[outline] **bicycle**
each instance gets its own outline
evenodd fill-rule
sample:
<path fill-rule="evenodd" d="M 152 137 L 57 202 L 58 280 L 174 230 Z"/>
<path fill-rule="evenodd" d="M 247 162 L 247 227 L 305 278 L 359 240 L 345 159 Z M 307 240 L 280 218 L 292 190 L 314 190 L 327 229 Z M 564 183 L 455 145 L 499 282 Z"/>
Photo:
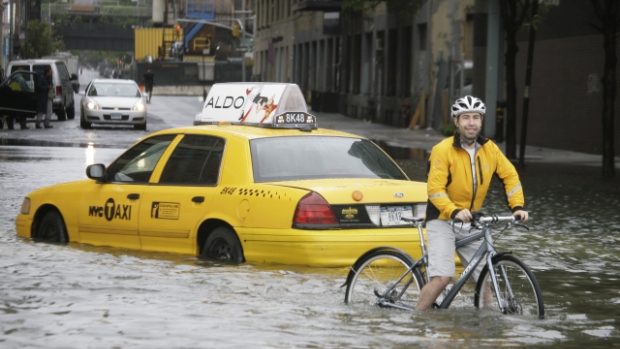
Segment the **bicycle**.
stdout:
<path fill-rule="evenodd" d="M 467 266 L 439 304 L 435 303 L 434 308 L 447 309 L 480 263 L 485 263 L 475 287 L 474 304 L 476 308 L 492 308 L 504 314 L 514 314 L 544 318 L 544 307 L 541 289 L 531 270 L 521 261 L 508 252 L 499 252 L 495 249 L 492 238 L 513 226 L 528 228 L 518 223 L 514 216 L 481 215 L 477 213 L 471 223 L 472 234 L 456 241 L 457 248 L 468 244 L 480 239 L 484 240 Z M 401 218 L 418 228 L 422 258 L 416 261 L 404 251 L 390 247 L 381 247 L 370 250 L 357 259 L 349 271 L 346 282 L 345 304 L 355 303 L 370 304 L 406 310 L 414 310 L 421 288 L 429 281 L 426 271 L 428 263 L 428 256 L 423 234 L 423 219 Z M 504 228 L 498 231 L 491 229 L 505 222 Z"/>

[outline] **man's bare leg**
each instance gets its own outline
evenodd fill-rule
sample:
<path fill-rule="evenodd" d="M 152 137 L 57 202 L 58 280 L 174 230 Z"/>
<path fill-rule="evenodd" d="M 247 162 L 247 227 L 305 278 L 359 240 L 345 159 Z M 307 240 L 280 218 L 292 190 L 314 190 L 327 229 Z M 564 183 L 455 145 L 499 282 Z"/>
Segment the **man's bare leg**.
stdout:
<path fill-rule="evenodd" d="M 452 277 L 438 276 L 436 277 L 432 277 L 429 283 L 422 288 L 418 302 L 416 306 L 416 310 L 426 310 L 430 309 L 433 303 L 439 295 L 452 280 Z"/>

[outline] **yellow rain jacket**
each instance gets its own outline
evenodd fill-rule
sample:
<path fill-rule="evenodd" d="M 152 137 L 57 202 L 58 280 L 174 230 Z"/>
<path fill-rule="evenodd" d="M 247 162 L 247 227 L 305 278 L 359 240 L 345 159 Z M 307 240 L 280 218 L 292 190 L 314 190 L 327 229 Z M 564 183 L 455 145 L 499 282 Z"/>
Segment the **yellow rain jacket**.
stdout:
<path fill-rule="evenodd" d="M 517 171 L 495 143 L 488 139 L 479 136 L 477 141 L 479 145 L 475 154 L 475 175 L 478 185 L 474 188 L 472 173 L 471 159 L 469 153 L 461 147 L 459 136 L 453 136 L 445 139 L 433 147 L 429 160 L 429 169 L 427 185 L 429 202 L 427 207 L 426 220 L 438 219 L 444 220 L 453 219 L 459 211 L 466 208 L 473 212 L 480 211 L 490 185 L 492 176 L 496 174 L 503 183 L 508 205 L 513 212 L 524 208 L 524 195 Z"/>

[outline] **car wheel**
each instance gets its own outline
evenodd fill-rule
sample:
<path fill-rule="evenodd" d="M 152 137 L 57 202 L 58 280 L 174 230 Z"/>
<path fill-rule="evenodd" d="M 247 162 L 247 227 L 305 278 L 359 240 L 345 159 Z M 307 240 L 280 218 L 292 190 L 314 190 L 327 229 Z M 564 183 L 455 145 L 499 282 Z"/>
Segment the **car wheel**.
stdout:
<path fill-rule="evenodd" d="M 15 120 L 13 116 L 8 116 L 6 119 L 7 124 L 7 128 L 11 130 L 14 129 L 14 120 Z"/>
<path fill-rule="evenodd" d="M 35 234 L 32 238 L 36 241 L 65 244 L 69 241 L 63 219 L 58 212 L 54 210 L 51 210 L 44 213 L 42 217 L 38 222 L 36 226 Z"/>
<path fill-rule="evenodd" d="M 65 121 L 67 117 L 66 110 L 62 105 L 59 110 L 53 111 L 56 113 L 58 121 Z"/>
<path fill-rule="evenodd" d="M 146 130 L 146 122 L 142 124 L 134 125 L 134 129 L 139 130 Z"/>
<path fill-rule="evenodd" d="M 206 240 L 202 249 L 201 258 L 211 260 L 236 264 L 242 263 L 244 261 L 243 252 L 239 240 L 234 232 L 230 228 L 221 226 L 213 230 Z"/>
<path fill-rule="evenodd" d="M 66 115 L 68 119 L 73 120 L 75 117 L 75 108 L 74 104 L 71 104 L 66 110 Z"/>
<path fill-rule="evenodd" d="M 83 129 L 90 129 L 92 125 L 91 123 L 86 121 L 85 117 L 83 112 L 81 110 L 80 115 L 80 127 Z"/>

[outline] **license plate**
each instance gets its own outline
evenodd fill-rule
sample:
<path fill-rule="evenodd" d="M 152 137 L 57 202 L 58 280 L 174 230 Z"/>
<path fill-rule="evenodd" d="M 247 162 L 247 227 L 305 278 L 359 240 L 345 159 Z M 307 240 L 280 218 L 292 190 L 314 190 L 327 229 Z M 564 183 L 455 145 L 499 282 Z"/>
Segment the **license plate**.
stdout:
<path fill-rule="evenodd" d="M 113 120 L 121 120 L 122 118 L 122 114 L 120 113 L 113 113 L 110 115 L 110 119 Z"/>
<path fill-rule="evenodd" d="M 413 212 L 411 206 L 386 206 L 381 208 L 381 226 L 387 226 L 408 225 L 408 223 L 401 220 L 402 217 L 407 218 L 413 218 Z"/>

